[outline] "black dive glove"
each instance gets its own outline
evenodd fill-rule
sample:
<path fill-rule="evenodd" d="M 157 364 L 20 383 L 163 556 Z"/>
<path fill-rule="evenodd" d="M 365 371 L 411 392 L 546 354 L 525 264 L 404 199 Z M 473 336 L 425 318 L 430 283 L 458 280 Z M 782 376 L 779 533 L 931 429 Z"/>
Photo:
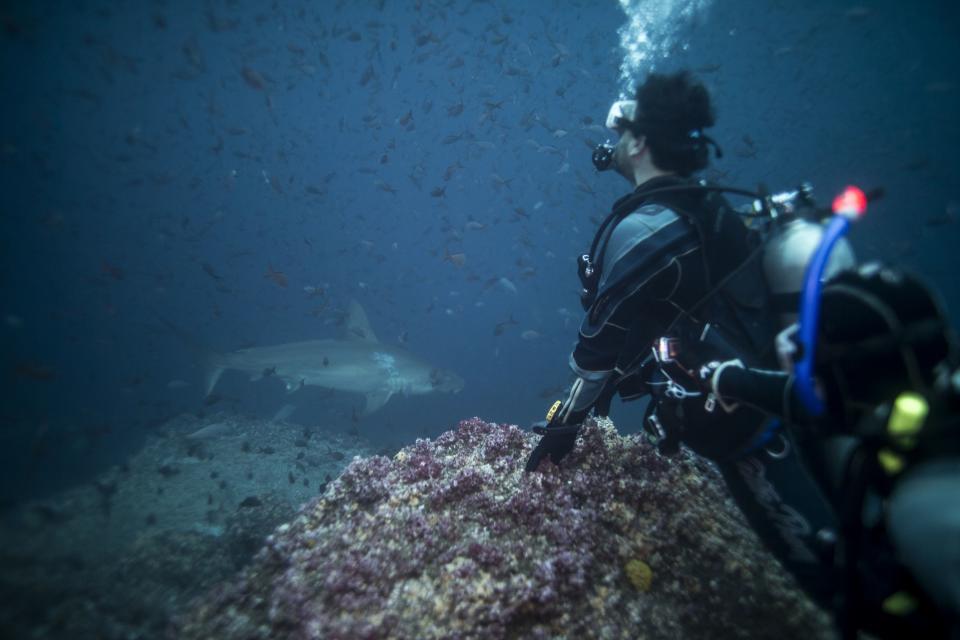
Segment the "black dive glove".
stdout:
<path fill-rule="evenodd" d="M 544 457 L 549 457 L 553 464 L 558 464 L 568 454 L 573 450 L 582 420 L 586 417 L 587 411 L 573 412 L 567 416 L 568 424 L 562 424 L 559 419 L 553 416 L 560 413 L 555 405 L 548 415 L 550 419 L 545 423 L 539 424 L 533 427 L 533 431 L 543 437 L 528 457 L 525 467 L 526 472 L 536 471 Z"/>
<path fill-rule="evenodd" d="M 525 466 L 525 472 L 535 471 L 546 456 L 556 465 L 568 454 L 573 450 L 580 427 L 580 424 L 568 426 L 540 426 L 534 427 L 533 431 L 543 436 L 541 440 L 534 449 L 529 457 Z"/>

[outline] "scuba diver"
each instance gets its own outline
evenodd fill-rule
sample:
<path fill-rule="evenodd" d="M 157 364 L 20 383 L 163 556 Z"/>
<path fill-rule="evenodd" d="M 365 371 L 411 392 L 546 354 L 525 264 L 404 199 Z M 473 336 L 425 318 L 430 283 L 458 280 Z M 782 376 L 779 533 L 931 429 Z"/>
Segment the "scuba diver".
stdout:
<path fill-rule="evenodd" d="M 690 393 L 661 373 L 650 348 L 662 335 L 691 340 L 707 336 L 709 345 L 720 341 L 724 346 L 706 359 L 726 360 L 734 352 L 749 366 L 776 367 L 774 340 L 781 327 L 773 293 L 763 274 L 763 241 L 724 197 L 724 192 L 755 197 L 753 193 L 709 185 L 692 177 L 709 165 L 711 146 L 719 159 L 722 150 L 703 130 L 714 125 L 715 118 L 708 90 L 687 71 L 673 74 L 651 74 L 637 90 L 635 99 L 614 102 L 605 125 L 620 136 L 616 144 L 599 144 L 592 157 L 598 171 L 613 169 L 636 188 L 618 200 L 598 229 L 588 252 L 578 258 L 582 305 L 586 313 L 568 364 L 576 377 L 565 400 L 551 409 L 546 426 L 537 430 L 543 437 L 525 463 L 527 472 L 536 470 L 546 458 L 557 464 L 574 448 L 580 425 L 591 412 L 605 417 L 615 393 L 625 401 L 651 396 L 644 425 L 664 435 L 658 445 L 665 454 L 677 450 L 682 442 L 697 453 L 716 462 L 741 510 L 780 561 L 812 591 L 827 597 L 833 590 L 820 568 L 817 532 L 834 525 L 825 501 L 808 501 L 807 492 L 769 491 L 771 473 L 756 473 L 738 464 L 765 432 L 769 417 L 749 405 L 730 413 L 708 413 L 696 392 Z M 785 479 L 798 474 L 795 456 L 787 456 L 772 469 Z"/>
<path fill-rule="evenodd" d="M 746 404 L 777 419 L 768 433 L 779 440 L 774 452 L 794 448 L 822 496 L 827 500 L 838 524 L 830 537 L 830 552 L 822 557 L 822 573 L 834 577 L 832 607 L 844 638 L 854 638 L 861 628 L 881 638 L 960 638 L 960 368 L 955 336 L 934 294 L 916 278 L 897 270 L 871 264 L 839 274 L 825 283 L 809 273 L 806 278 L 819 290 L 801 304 L 800 320 L 777 336 L 780 370 L 750 368 L 738 359 L 697 363 L 697 348 L 676 344 L 674 353 L 659 364 L 674 378 L 696 387 L 724 413 Z"/>
<path fill-rule="evenodd" d="M 613 104 L 606 125 L 621 135 L 617 145 L 598 145 L 593 158 L 598 171 L 613 168 L 638 188 L 618 201 L 596 234 L 590 250 L 578 259 L 585 319 L 569 363 L 576 376 L 567 398 L 550 409 L 546 426 L 534 429 L 543 437 L 527 461 L 526 471 L 534 471 L 548 458 L 555 464 L 574 448 L 580 424 L 591 412 L 604 417 L 616 392 L 624 401 L 651 395 L 644 426 L 665 455 L 677 451 L 681 443 L 715 463 L 740 509 L 769 549 L 822 607 L 838 610 L 840 629 L 869 628 L 882 637 L 897 637 L 899 628 L 934 633 L 945 629 L 929 607 L 899 591 L 882 599 L 852 597 L 864 577 L 835 559 L 840 555 L 867 557 L 879 548 L 847 547 L 840 537 L 851 532 L 835 493 L 837 470 L 858 448 L 854 436 L 838 436 L 827 446 L 797 446 L 797 433 L 771 421 L 769 408 L 757 403 L 732 401 L 703 382 L 686 382 L 668 365 L 682 344 L 698 362 L 715 363 L 724 381 L 736 362 L 746 370 L 765 371 L 778 367 L 777 335 L 796 315 L 805 269 L 824 232 L 816 217 L 802 215 L 813 208 L 809 185 L 788 194 L 764 196 L 695 181 L 691 174 L 707 166 L 710 146 L 721 152 L 703 130 L 715 121 L 706 89 L 685 73 L 652 76 L 638 89 L 636 99 Z M 754 208 L 768 220 L 777 219 L 765 238 L 722 198 L 722 192 L 755 197 Z M 826 279 L 854 264 L 852 253 L 842 239 L 820 271 Z M 802 450 L 811 459 L 833 461 L 834 485 L 827 483 L 798 452 Z M 880 614 L 865 622 L 864 612 L 878 602 L 885 616 L 895 609 L 898 625 L 887 625 Z"/>
<path fill-rule="evenodd" d="M 749 228 L 722 195 L 724 190 L 711 187 L 691 177 L 708 165 L 711 145 L 719 158 L 722 151 L 702 130 L 715 124 L 708 90 L 686 71 L 669 75 L 653 74 L 637 89 L 636 99 L 616 102 L 611 108 L 605 125 L 620 136 L 616 145 L 602 144 L 594 151 L 593 160 L 598 170 L 613 169 L 637 188 L 617 201 L 596 234 L 589 252 L 577 259 L 582 287 L 581 302 L 586 313 L 569 364 L 576 377 L 567 398 L 551 421 L 552 428 L 528 462 L 527 469 L 534 470 L 545 456 L 557 463 L 574 445 L 577 427 L 593 408 L 604 416 L 615 392 L 625 400 L 646 395 L 645 366 L 651 343 L 677 324 L 727 326 L 736 340 L 755 355 L 751 363 L 773 363 L 772 341 L 779 330 L 759 264 L 761 260 L 759 235 Z M 750 419 L 732 419 L 731 430 L 737 430 L 739 442 L 704 439 L 700 452 L 712 456 L 731 454 L 751 441 L 763 420 L 759 411 Z"/>

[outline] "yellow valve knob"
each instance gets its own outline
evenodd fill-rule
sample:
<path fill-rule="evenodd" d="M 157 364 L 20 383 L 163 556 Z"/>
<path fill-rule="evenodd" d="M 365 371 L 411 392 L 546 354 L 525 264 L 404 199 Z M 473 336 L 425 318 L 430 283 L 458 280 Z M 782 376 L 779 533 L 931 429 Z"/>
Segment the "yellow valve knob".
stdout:
<path fill-rule="evenodd" d="M 895 401 L 887 425 L 888 434 L 901 446 L 905 448 L 912 448 L 915 443 L 915 436 L 922 428 L 929 411 L 929 405 L 922 395 L 912 392 L 904 392 L 899 395 Z"/>
<path fill-rule="evenodd" d="M 881 449 L 877 454 L 878 460 L 888 475 L 895 475 L 901 472 L 905 465 L 904 459 L 900 456 L 888 449 Z"/>
<path fill-rule="evenodd" d="M 898 591 L 884 600 L 881 606 L 886 613 L 897 616 L 908 615 L 917 609 L 918 604 L 915 598 L 906 592 Z"/>
<path fill-rule="evenodd" d="M 552 405 L 548 411 L 546 415 L 546 422 L 551 423 L 555 415 L 562 405 L 562 401 L 556 400 Z"/>

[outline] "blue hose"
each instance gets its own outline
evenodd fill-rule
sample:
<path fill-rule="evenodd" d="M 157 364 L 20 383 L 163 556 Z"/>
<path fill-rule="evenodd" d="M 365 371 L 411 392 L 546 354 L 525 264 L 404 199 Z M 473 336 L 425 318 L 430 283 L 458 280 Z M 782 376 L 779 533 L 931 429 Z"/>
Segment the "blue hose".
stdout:
<path fill-rule="evenodd" d="M 802 295 L 799 322 L 799 339 L 802 350 L 802 358 L 795 364 L 795 391 L 812 416 L 821 416 L 826 408 L 815 391 L 813 374 L 822 287 L 822 277 L 834 246 L 848 231 L 851 222 L 845 215 L 835 215 L 827 227 L 821 242 L 807 267 Z"/>

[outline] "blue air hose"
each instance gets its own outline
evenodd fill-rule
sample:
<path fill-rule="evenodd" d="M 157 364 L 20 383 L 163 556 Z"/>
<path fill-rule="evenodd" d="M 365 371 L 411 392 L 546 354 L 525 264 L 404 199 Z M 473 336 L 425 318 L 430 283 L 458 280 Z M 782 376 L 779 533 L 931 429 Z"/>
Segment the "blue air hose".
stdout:
<path fill-rule="evenodd" d="M 814 365 L 822 289 L 823 285 L 822 278 L 832 251 L 837 243 L 847 232 L 853 219 L 863 214 L 866 209 L 866 198 L 861 190 L 849 186 L 834 202 L 834 215 L 824 233 L 823 237 L 806 270 L 799 317 L 799 340 L 802 351 L 802 357 L 795 365 L 795 391 L 810 414 L 816 417 L 822 415 L 826 406 L 815 391 L 814 378 Z"/>

